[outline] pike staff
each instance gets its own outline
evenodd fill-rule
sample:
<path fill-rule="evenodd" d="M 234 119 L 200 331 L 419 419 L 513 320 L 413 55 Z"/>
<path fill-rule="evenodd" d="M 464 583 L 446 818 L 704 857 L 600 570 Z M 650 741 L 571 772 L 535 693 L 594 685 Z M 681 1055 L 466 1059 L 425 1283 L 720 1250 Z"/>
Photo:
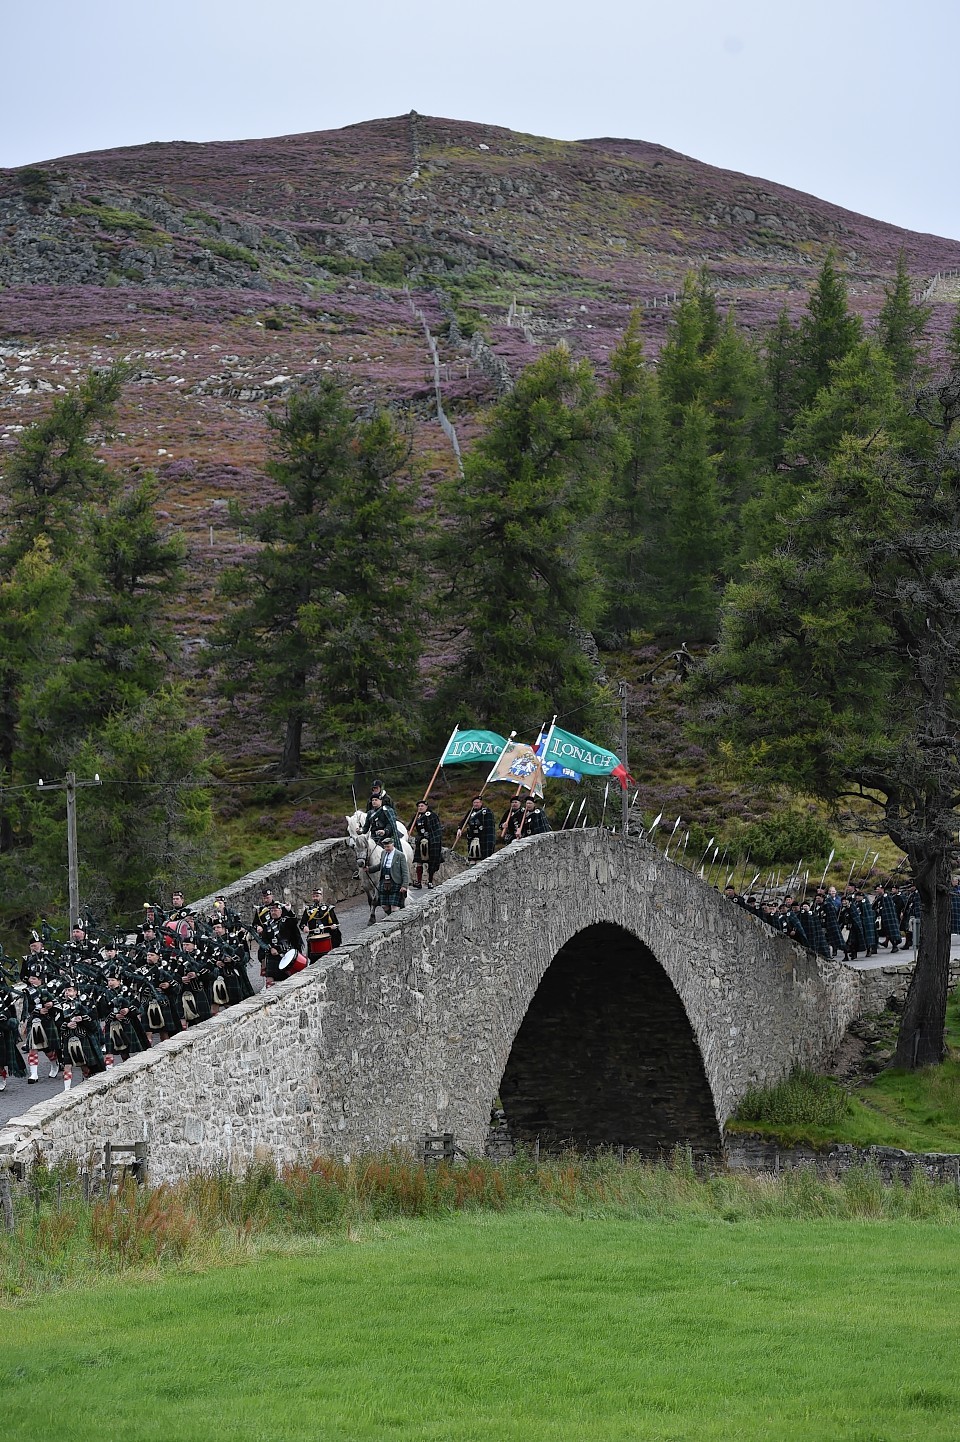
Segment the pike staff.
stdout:
<path fill-rule="evenodd" d="M 825 865 L 819 889 L 823 889 L 825 885 L 825 879 L 836 852 L 832 849 L 828 857 L 826 865 Z"/>

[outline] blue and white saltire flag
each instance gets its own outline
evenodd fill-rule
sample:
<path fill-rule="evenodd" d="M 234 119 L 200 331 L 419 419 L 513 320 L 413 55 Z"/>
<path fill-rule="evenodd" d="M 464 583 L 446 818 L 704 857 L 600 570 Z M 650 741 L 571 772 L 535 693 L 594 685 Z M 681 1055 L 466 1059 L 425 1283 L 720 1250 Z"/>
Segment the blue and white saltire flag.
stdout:
<path fill-rule="evenodd" d="M 579 784 L 582 778 L 580 773 L 556 762 L 544 762 L 542 768 L 545 777 L 571 780 Z M 533 749 L 536 755 L 542 758 L 545 747 L 548 739 L 549 731 L 541 728 L 540 733 Z"/>

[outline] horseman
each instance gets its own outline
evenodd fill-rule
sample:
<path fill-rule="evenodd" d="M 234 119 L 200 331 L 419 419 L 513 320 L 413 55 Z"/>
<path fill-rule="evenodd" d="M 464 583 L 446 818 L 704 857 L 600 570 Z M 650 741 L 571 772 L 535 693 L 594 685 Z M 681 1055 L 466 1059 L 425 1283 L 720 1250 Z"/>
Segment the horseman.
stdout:
<path fill-rule="evenodd" d="M 434 888 L 434 877 L 441 864 L 442 858 L 442 825 L 438 814 L 430 808 L 426 800 L 422 800 L 417 803 L 416 812 L 413 823 L 416 880 L 412 883 L 415 889 L 421 889 L 423 882 L 423 868 L 426 863 L 428 876 L 427 885 L 429 890 Z"/>
<path fill-rule="evenodd" d="M 368 813 L 372 806 L 372 803 L 375 797 L 379 797 L 381 805 L 395 813 L 395 808 L 392 799 L 383 787 L 379 780 L 374 780 L 371 789 L 370 798 L 368 804 Z"/>
<path fill-rule="evenodd" d="M 361 829 L 363 834 L 368 834 L 375 845 L 382 846 L 386 837 L 390 837 L 398 847 L 400 840 L 394 812 L 385 806 L 378 795 L 371 798 L 371 806 Z"/>

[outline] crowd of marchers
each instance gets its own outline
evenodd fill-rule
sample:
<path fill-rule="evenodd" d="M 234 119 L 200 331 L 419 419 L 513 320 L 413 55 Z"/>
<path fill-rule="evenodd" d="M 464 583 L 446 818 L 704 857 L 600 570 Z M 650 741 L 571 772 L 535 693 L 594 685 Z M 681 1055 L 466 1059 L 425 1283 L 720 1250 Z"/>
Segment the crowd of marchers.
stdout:
<path fill-rule="evenodd" d="M 418 802 L 409 830 L 399 823 L 394 803 L 380 781 L 374 781 L 361 830 L 378 850 L 368 864 L 375 870 L 377 879 L 374 906 L 382 907 L 385 915 L 390 916 L 394 908 L 403 909 L 410 889 L 433 888 L 443 855 L 443 825 L 439 814 L 426 797 Z M 454 847 L 465 838 L 468 864 L 474 864 L 492 855 L 499 840 L 504 845 L 551 830 L 545 811 L 533 795 L 513 797 L 499 820 L 478 793 L 456 831 Z M 403 844 L 409 841 L 413 863 L 407 861 Z"/>
<path fill-rule="evenodd" d="M 196 912 L 186 905 L 182 891 L 173 891 L 168 909 L 148 902 L 136 932 L 99 930 L 89 917 L 75 919 L 68 942 L 59 942 L 48 927 L 33 932 L 18 968 L 0 967 L 0 1091 L 11 1076 L 37 1084 L 43 1064 L 49 1079 L 63 1074 L 65 1088 L 187 1029 L 255 993 L 257 971 L 268 988 L 312 964 L 342 942 L 337 914 L 318 885 L 299 916 L 267 887 L 248 922 L 219 895 L 208 912 Z M 375 781 L 362 827 L 383 850 L 378 869 L 378 901 L 387 915 L 404 905 L 409 888 L 434 887 L 443 852 L 441 819 L 426 799 L 418 803 L 409 834 L 414 862 L 409 868 L 400 841 L 407 838 L 388 793 Z M 513 798 L 499 819 L 477 795 L 456 833 L 466 841 L 468 862 L 475 863 L 492 854 L 499 839 L 503 845 L 551 830 L 544 811 L 534 798 Z"/>
<path fill-rule="evenodd" d="M 888 884 L 848 885 L 841 893 L 835 885 L 820 885 L 810 896 L 788 893 L 774 897 L 753 893 L 741 894 L 729 883 L 724 889 L 724 895 L 775 929 L 784 933 L 809 950 L 827 958 L 852 960 L 878 955 L 882 947 L 891 954 L 916 944 L 920 910 L 917 891 L 911 882 L 900 883 L 893 879 Z M 960 885 L 954 884 L 952 898 L 952 932 L 960 932 Z"/>
<path fill-rule="evenodd" d="M 273 985 L 341 943 L 340 927 L 334 908 L 326 904 L 319 886 L 299 917 L 267 890 L 248 923 L 219 896 L 207 913 L 196 913 L 186 906 L 182 892 L 173 892 L 169 909 L 146 903 L 136 934 L 99 932 L 89 918 L 76 918 L 68 942 L 58 942 L 47 927 L 32 933 L 17 974 L 6 967 L 0 974 L 0 1091 L 10 1076 L 35 1084 L 45 1063 L 49 1079 L 63 1074 L 65 1088 L 79 1077 L 89 1077 L 176 1034 L 255 994 L 256 962 L 265 985 Z"/>

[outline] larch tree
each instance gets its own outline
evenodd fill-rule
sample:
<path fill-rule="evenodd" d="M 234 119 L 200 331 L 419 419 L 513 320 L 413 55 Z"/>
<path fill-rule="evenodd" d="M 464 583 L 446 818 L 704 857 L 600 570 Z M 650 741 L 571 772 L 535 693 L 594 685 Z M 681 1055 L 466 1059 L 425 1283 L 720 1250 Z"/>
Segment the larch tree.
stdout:
<path fill-rule="evenodd" d="M 457 619 L 450 632 L 460 654 L 439 694 L 443 709 L 480 720 L 534 728 L 551 713 L 578 714 L 582 725 L 605 724 L 607 699 L 582 639 L 599 617 L 602 597 L 592 531 L 602 511 L 615 431 L 586 361 L 574 362 L 564 346 L 540 357 L 519 376 L 514 390 L 490 411 L 484 432 L 464 460 L 464 477 L 446 485 L 443 498 L 447 523 L 438 554 L 438 567 L 446 583 L 444 611 Z"/>

